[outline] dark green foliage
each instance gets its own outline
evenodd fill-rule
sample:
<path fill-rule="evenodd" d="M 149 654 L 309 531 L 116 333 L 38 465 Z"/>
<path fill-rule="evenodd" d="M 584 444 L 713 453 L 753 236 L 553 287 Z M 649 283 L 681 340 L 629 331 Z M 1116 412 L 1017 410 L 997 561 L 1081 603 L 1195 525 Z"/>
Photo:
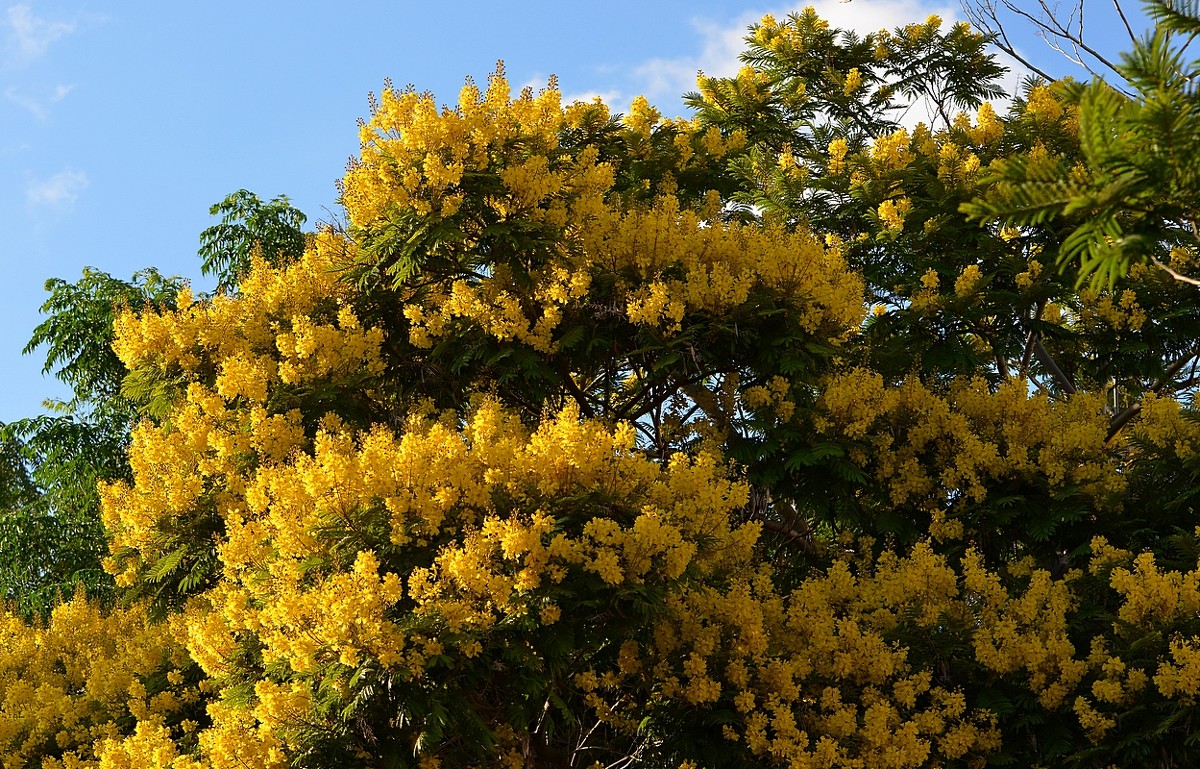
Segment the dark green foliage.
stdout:
<path fill-rule="evenodd" d="M 235 289 L 239 278 L 248 271 L 253 254 L 257 253 L 270 264 L 278 265 L 297 258 L 302 254 L 305 246 L 305 236 L 302 229 L 307 217 L 292 205 L 286 196 L 279 196 L 268 202 L 263 201 L 255 194 L 243 189 L 230 194 L 222 201 L 210 207 L 210 215 L 222 217 L 220 223 L 204 230 L 200 236 L 201 245 L 199 251 L 202 273 L 217 277 L 219 291 L 231 291 Z"/>
<path fill-rule="evenodd" d="M 110 598 L 113 584 L 99 563 L 108 550 L 99 514 L 98 481 L 128 478 L 129 470 L 125 452 L 129 431 L 139 412 L 121 393 L 126 370 L 111 348 L 114 320 L 120 311 L 171 303 L 182 282 L 147 268 L 126 282 L 89 267 L 75 284 L 56 278 L 46 282 L 50 296 L 41 308 L 47 318 L 35 329 L 25 353 L 45 348 L 45 370 L 72 388 L 70 399 L 46 403 L 52 413 L 11 422 L 0 431 L 5 451 L 5 467 L 18 482 L 19 493 L 4 493 L 0 513 L 0 596 L 26 614 L 47 612 L 60 594 L 70 595 L 78 584 L 94 595 Z"/>
<path fill-rule="evenodd" d="M 122 380 L 127 372 L 111 348 L 114 320 L 124 310 L 138 311 L 146 307 L 172 302 L 183 283 L 178 277 L 164 277 L 153 267 L 137 272 L 130 281 L 124 281 L 88 266 L 77 282 L 71 283 L 59 278 L 48 279 L 45 286 L 50 295 L 40 308 L 47 319 L 37 326 L 23 352 L 30 355 L 44 346 L 46 354 L 43 373 L 52 374 L 71 388 L 73 397 L 68 401 L 50 403 L 52 411 L 67 413 L 102 411 L 119 412 L 125 405 L 119 397 Z"/>
<path fill-rule="evenodd" d="M 10 423 L 0 433 L 5 441 L 16 448 L 28 481 L 28 491 L 22 498 L 2 508 L 4 525 L 10 527 L 4 546 L 11 548 L 11 557 L 0 557 L 0 564 L 19 564 L 10 579 L 20 583 L 18 587 L 0 579 L 7 600 L 15 600 L 24 608 L 48 609 L 59 590 L 68 593 L 80 582 L 92 593 L 108 594 L 112 584 L 100 567 L 100 559 L 108 549 L 99 517 L 98 481 L 128 477 L 125 449 L 128 425 L 68 414 L 42 416 Z"/>
<path fill-rule="evenodd" d="M 139 419 L 159 415 L 171 396 L 170 383 L 143 382 L 125 368 L 112 349 L 115 319 L 122 312 L 171 307 L 184 282 L 149 268 L 138 272 L 127 282 L 90 267 L 76 283 L 57 278 L 46 281 L 49 297 L 40 308 L 47 318 L 36 327 L 24 352 L 45 351 L 44 373 L 52 374 L 72 390 L 69 399 L 48 401 L 49 414 L 19 420 L 0 428 L 0 597 L 27 613 L 46 613 L 60 594 L 70 595 L 78 584 L 102 599 L 114 596 L 112 581 L 100 566 L 108 548 L 99 513 L 98 482 L 131 478 L 126 453 L 130 430 Z M 242 189 L 211 208 L 212 215 L 222 214 L 222 222 L 201 234 L 202 271 L 217 276 L 220 290 L 231 290 L 256 251 L 273 263 L 298 257 L 306 243 L 300 228 L 306 218 L 282 196 L 264 204 L 257 196 Z M 174 563 L 161 563 L 160 583 L 171 586 L 159 599 L 164 606 L 174 602 L 176 582 L 207 579 L 213 564 L 197 562 L 197 555 L 180 552 Z"/>

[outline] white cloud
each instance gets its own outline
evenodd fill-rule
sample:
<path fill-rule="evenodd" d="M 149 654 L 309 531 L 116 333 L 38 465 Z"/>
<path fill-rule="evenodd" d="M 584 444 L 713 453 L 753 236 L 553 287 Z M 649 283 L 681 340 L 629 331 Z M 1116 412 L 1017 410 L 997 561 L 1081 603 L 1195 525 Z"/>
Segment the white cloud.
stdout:
<path fill-rule="evenodd" d="M 847 3 L 837 0 L 823 0 L 812 4 L 820 16 L 830 22 L 831 26 L 853 30 L 861 34 L 875 32 L 881 29 L 891 30 L 908 24 L 924 22 L 928 16 L 935 14 L 942 18 L 945 23 L 952 23 L 962 19 L 958 3 L 934 2 L 924 2 L 917 0 L 856 0 Z M 796 4 L 788 12 L 799 10 L 802 6 Z"/>
<path fill-rule="evenodd" d="M 75 202 L 80 194 L 89 184 L 88 176 L 82 171 L 71 169 L 65 169 L 48 178 L 31 182 L 26 188 L 26 201 L 34 205 L 53 206 L 69 205 Z"/>
<path fill-rule="evenodd" d="M 598 98 L 612 109 L 617 109 L 623 96 L 621 92 L 616 90 L 609 90 L 605 91 L 582 91 L 562 94 L 562 103 L 565 105 L 572 104 L 576 102 L 585 102 L 589 103 Z"/>
<path fill-rule="evenodd" d="M 743 41 L 748 26 L 763 15 L 754 13 L 744 13 L 728 24 L 720 25 L 710 20 L 695 19 L 692 23 L 701 40 L 700 51 L 694 55 L 674 58 L 654 58 L 635 68 L 634 73 L 640 82 L 644 95 L 653 100 L 680 95 L 695 89 L 696 75 L 701 70 L 711 76 L 728 76 L 736 73 L 739 66 L 738 56 L 744 48 Z"/>
<path fill-rule="evenodd" d="M 25 4 L 10 5 L 5 12 L 4 22 L 9 31 L 9 57 L 16 64 L 26 64 L 44 55 L 51 44 L 75 31 L 76 22 L 52 21 L 35 16 L 30 6 Z"/>
<path fill-rule="evenodd" d="M 22 93 L 15 87 L 9 87 L 4 92 L 5 98 L 12 103 L 26 110 L 34 117 L 39 120 L 46 120 L 49 116 L 51 106 L 61 101 L 73 90 L 74 86 L 70 85 L 58 84 L 52 92 L 40 98 L 29 96 Z"/>
<path fill-rule="evenodd" d="M 530 89 L 532 93 L 537 94 L 547 88 L 547 86 L 551 79 L 551 76 L 540 72 L 536 72 L 527 78 L 525 82 L 513 89 L 514 95 L 526 88 Z"/>

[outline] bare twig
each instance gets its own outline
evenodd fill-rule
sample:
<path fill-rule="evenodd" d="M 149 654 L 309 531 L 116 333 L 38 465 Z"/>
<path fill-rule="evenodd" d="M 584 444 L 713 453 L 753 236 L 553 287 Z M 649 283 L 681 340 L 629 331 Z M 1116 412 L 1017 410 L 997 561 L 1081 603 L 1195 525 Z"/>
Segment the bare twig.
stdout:
<path fill-rule="evenodd" d="M 1116 76 L 1119 81 L 1125 80 L 1116 63 L 1088 42 L 1085 30 L 1084 0 L 1072 0 L 1065 12 L 1055 3 L 1038 0 L 1033 10 L 1021 7 L 1016 0 L 963 0 L 962 6 L 969 22 L 992 37 L 996 46 L 1042 78 L 1051 81 L 1057 79 L 1020 54 L 1007 32 L 1013 19 L 1001 20 L 1002 12 L 1032 26 L 1036 35 L 1048 46 L 1095 77 L 1104 77 L 1091 62 L 1095 62 Z M 1119 0 L 1112 0 L 1131 39 L 1137 40 Z M 1126 88 L 1114 87 L 1128 94 Z"/>
<path fill-rule="evenodd" d="M 992 351 L 993 355 L 993 360 L 997 368 L 997 372 L 1002 379 L 1006 380 L 1010 378 L 1010 373 L 1007 363 L 1001 353 L 994 336 L 983 323 L 978 322 L 973 325 L 975 333 L 988 344 Z"/>
<path fill-rule="evenodd" d="M 1027 339 L 1026 343 L 1019 366 L 1018 375 L 1020 379 L 1026 379 L 1028 375 L 1028 369 L 1032 354 L 1033 348 L 1033 344 L 1035 337 L 1035 332 L 1031 329 L 1027 335 Z"/>
<path fill-rule="evenodd" d="M 1086 69 L 1095 76 L 1100 76 L 1083 59 L 1078 53 L 1081 49 L 1116 74 L 1120 75 L 1118 68 L 1102 54 L 1087 44 L 1084 38 L 1084 26 L 1083 1 L 1079 0 L 1068 16 L 1067 25 L 1061 21 L 1056 7 L 1050 8 L 1044 0 L 1038 0 L 1043 14 L 1036 16 L 1020 8 L 1009 0 L 1004 0 L 1003 4 L 1011 12 L 1026 19 L 1040 29 L 1044 40 L 1053 47 L 1073 61 Z M 1049 38 L 1047 34 L 1070 44 L 1075 53 L 1075 58 L 1071 57 Z M 1078 11 L 1077 29 L 1073 30 L 1069 25 L 1076 16 Z"/>
<path fill-rule="evenodd" d="M 991 0 L 979 0 L 978 5 L 971 2 L 963 2 L 963 8 L 971 24 L 978 29 L 993 38 L 993 44 L 1003 52 L 1010 56 L 1027 69 L 1033 72 L 1040 78 L 1047 81 L 1055 80 L 1052 76 L 1021 54 L 1009 38 L 1006 30 L 999 20 L 995 5 Z"/>
<path fill-rule="evenodd" d="M 1135 44 L 1139 41 L 1137 35 L 1135 34 L 1119 0 L 1113 0 L 1113 4 L 1124 26 L 1132 44 Z"/>
<path fill-rule="evenodd" d="M 1028 380 L 1034 384 L 1038 391 L 1048 396 L 1053 395 L 1043 382 L 1032 376 L 1028 376 Z"/>
<path fill-rule="evenodd" d="M 557 368 L 565 388 L 579 406 L 582 414 L 588 418 L 595 418 L 595 412 L 586 393 L 583 392 L 575 381 L 572 374 L 563 362 L 560 361 Z"/>

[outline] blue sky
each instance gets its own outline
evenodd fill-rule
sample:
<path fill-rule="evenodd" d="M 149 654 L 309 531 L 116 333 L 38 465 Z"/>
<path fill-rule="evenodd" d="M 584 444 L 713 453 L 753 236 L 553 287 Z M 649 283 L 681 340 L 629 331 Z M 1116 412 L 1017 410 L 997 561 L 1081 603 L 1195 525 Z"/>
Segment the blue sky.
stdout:
<path fill-rule="evenodd" d="M 733 72 L 745 27 L 767 11 L 781 17 L 807 3 L 741 3 L 664 0 L 585 2 L 385 2 L 297 3 L 211 0 L 203 3 L 127 2 L 26 2 L 7 4 L 0 0 L 0 219 L 5 235 L 0 262 L 0 422 L 38 414 L 43 399 L 67 393 L 41 371 L 41 355 L 21 356 L 21 350 L 38 321 L 47 277 L 75 280 L 88 264 L 125 279 L 142 266 L 191 277 L 201 289 L 196 251 L 200 231 L 211 224 L 207 207 L 241 187 L 267 198 L 284 193 L 314 222 L 337 214 L 335 183 L 356 148 L 356 119 L 367 114 L 367 92 L 379 91 L 385 76 L 452 101 L 467 74 L 481 81 L 504 58 L 511 82 L 541 86 L 555 72 L 567 97 L 602 95 L 619 111 L 639 92 L 670 114 L 679 111 L 679 94 L 691 88 L 697 68 L 716 75 Z M 908 0 L 822 0 L 816 7 L 837 25 L 868 31 L 922 20 L 935 11 L 948 20 L 962 17 L 955 3 Z M 1092 38 L 1109 51 L 1125 46 L 1106 4 L 1087 0 Z M 1020 36 L 1028 53 L 1054 72 L 1072 72 L 1071 64 L 1028 35 Z"/>

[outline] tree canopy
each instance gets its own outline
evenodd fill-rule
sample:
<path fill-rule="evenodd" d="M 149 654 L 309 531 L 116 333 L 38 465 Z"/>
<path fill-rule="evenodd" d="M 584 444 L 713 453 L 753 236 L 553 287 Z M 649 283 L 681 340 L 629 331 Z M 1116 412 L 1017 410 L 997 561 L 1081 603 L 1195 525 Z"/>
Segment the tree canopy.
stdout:
<path fill-rule="evenodd" d="M 309 230 L 287 199 L 236 192 L 211 209 L 221 222 L 201 234 L 201 268 L 219 279 L 212 295 L 148 270 L 127 282 L 90 270 L 75 284 L 56 279 L 32 343 L 75 394 L 52 415 L 8 426 L 0 444 L 0 584 L 12 606 L 0 616 L 0 756 L 6 766 L 77 767 L 752 767 L 1188 766 L 1198 762 L 1196 695 L 1200 694 L 1200 419 L 1193 405 L 1200 335 L 1191 143 L 1198 140 L 1196 70 L 1179 52 L 1200 25 L 1196 8 L 1160 4 L 1158 31 L 1123 60 L 1127 87 L 1032 80 L 1008 95 L 984 35 L 934 18 L 866 36 L 832 28 L 811 10 L 753 25 L 738 74 L 699 78 L 687 118 L 668 119 L 641 97 L 621 116 L 599 100 L 564 105 L 556 82 L 514 95 L 500 66 L 482 87 L 468 79 L 454 108 L 440 108 L 432 95 L 386 85 L 360 128 L 361 149 L 340 183 L 346 224 Z M 44 566 L 23 567 L 44 537 Z"/>

